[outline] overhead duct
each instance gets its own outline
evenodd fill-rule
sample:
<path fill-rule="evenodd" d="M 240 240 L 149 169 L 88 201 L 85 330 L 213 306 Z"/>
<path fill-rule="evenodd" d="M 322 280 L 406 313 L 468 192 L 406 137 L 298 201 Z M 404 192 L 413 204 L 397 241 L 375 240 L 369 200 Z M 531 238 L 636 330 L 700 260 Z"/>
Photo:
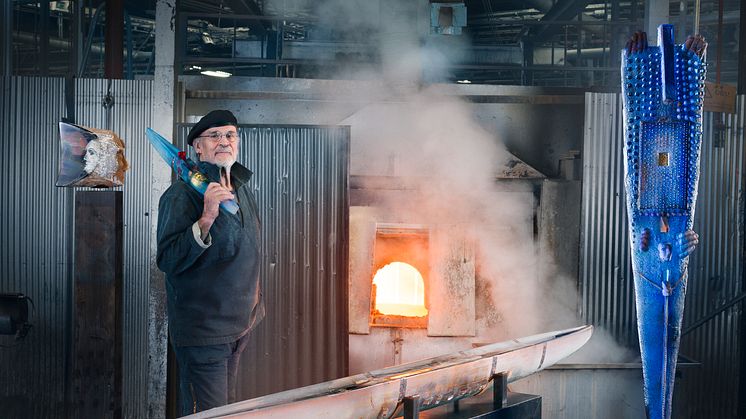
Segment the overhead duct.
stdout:
<path fill-rule="evenodd" d="M 38 36 L 32 33 L 20 32 L 13 32 L 13 40 L 17 42 L 32 44 L 38 41 Z M 58 38 L 53 38 L 49 37 L 49 46 L 58 49 L 68 50 L 72 46 L 70 41 Z M 153 52 L 151 51 L 134 51 L 132 55 L 133 59 L 138 60 L 149 60 Z M 90 48 L 91 52 L 98 54 L 104 54 L 105 48 L 100 45 L 95 44 L 91 44 Z M 129 54 L 125 48 L 123 56 L 126 58 Z"/>

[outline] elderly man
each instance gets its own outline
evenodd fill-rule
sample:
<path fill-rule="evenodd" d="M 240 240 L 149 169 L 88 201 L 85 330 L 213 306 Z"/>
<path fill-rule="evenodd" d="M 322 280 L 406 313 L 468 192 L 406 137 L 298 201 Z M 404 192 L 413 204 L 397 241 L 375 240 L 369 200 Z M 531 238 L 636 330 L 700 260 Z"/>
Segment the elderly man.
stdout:
<path fill-rule="evenodd" d="M 177 180 L 162 196 L 159 203 L 157 265 L 166 275 L 166 283 L 170 338 L 179 366 L 179 402 L 181 416 L 227 404 L 235 400 L 236 377 L 241 353 L 246 345 L 249 333 L 264 316 L 259 279 L 259 222 L 257 205 L 248 182 L 252 173 L 236 161 L 239 143 L 236 118 L 230 111 L 216 110 L 207 114 L 189 132 L 188 141 L 198 156 L 200 172 L 206 176 L 210 183 L 203 197 L 183 181 Z M 235 199 L 240 209 L 235 215 L 219 209 L 220 201 Z"/>

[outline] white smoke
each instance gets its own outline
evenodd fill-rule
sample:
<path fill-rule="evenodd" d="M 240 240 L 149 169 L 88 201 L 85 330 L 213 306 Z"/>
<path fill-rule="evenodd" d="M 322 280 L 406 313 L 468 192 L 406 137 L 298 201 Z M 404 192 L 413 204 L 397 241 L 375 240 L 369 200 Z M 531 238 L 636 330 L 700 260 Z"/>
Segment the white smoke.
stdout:
<path fill-rule="evenodd" d="M 477 246 L 477 340 L 484 342 L 501 340 L 580 325 L 576 310 L 577 295 L 574 278 L 562 278 L 557 273 L 542 271 L 533 232 L 534 199 L 533 195 L 496 187 L 495 175 L 502 170 L 510 155 L 496 133 L 486 131 L 474 120 L 474 105 L 452 95 L 444 95 L 442 87 L 426 84 L 432 79 L 445 79 L 446 63 L 462 55 L 461 45 L 468 43 L 465 37 L 445 38 L 429 36 L 422 28 L 429 26 L 428 1 L 410 2 L 347 0 L 303 1 L 298 0 L 277 0 L 267 3 L 271 9 L 291 13 L 311 12 L 320 17 L 322 26 L 328 27 L 348 41 L 372 43 L 382 61 L 382 67 L 357 68 L 358 75 L 346 70 L 336 78 L 363 79 L 378 78 L 380 89 L 358 92 L 355 101 L 366 104 L 339 124 L 352 126 L 351 170 L 353 175 L 404 177 L 417 180 L 417 193 L 410 194 L 407 199 L 377 203 L 387 210 L 417 214 L 422 223 L 437 224 L 466 223 Z M 599 339 L 607 345 L 603 351 L 608 353 L 613 345 L 612 339 Z"/>

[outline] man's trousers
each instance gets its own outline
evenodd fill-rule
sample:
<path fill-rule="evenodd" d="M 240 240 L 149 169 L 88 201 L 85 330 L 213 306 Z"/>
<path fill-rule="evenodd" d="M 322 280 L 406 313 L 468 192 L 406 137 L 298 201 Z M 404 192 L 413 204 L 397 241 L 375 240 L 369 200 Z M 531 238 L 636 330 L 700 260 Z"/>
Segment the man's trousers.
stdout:
<path fill-rule="evenodd" d="M 236 378 L 241 354 L 247 345 L 250 333 L 246 333 L 244 336 L 233 342 L 219 345 L 173 347 L 179 366 L 179 416 L 184 416 L 235 402 L 236 396 Z"/>

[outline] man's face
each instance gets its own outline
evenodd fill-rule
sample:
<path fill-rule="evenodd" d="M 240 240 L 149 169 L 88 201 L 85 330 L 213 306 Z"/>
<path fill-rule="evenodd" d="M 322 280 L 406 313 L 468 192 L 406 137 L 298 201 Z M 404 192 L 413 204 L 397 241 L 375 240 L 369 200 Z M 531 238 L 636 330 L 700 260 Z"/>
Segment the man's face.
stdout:
<path fill-rule="evenodd" d="M 236 161 L 238 150 L 238 143 L 239 139 L 236 127 L 230 125 L 226 126 L 210 128 L 206 130 L 197 137 L 193 143 L 195 151 L 199 156 L 200 161 L 211 163 L 224 168 L 229 168 Z"/>

